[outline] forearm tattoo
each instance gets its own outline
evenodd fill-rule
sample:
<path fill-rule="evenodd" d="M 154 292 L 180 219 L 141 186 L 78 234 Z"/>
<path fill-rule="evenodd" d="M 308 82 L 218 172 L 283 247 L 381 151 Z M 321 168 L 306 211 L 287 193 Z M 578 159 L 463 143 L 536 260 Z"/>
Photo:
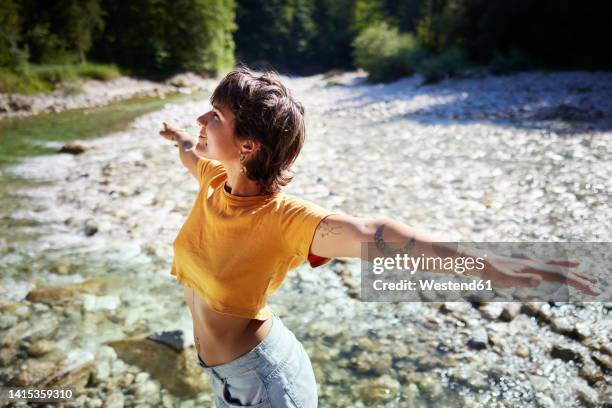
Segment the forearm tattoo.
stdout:
<path fill-rule="evenodd" d="M 339 230 L 343 227 L 341 226 L 332 226 L 327 220 L 323 220 L 320 226 L 320 230 L 321 238 L 325 238 L 329 235 L 338 235 L 342 233 Z"/>
<path fill-rule="evenodd" d="M 397 249 L 390 247 L 383 239 L 383 231 L 386 224 L 381 224 L 377 229 L 374 236 L 375 244 L 377 249 L 384 255 L 388 257 L 392 257 L 398 254 L 410 254 L 416 243 L 416 239 L 412 238 L 410 240 L 403 248 Z"/>
<path fill-rule="evenodd" d="M 183 150 L 190 150 L 193 146 L 193 142 L 190 140 L 184 140 L 186 141 L 182 141 L 181 144 L 180 144 Z"/>

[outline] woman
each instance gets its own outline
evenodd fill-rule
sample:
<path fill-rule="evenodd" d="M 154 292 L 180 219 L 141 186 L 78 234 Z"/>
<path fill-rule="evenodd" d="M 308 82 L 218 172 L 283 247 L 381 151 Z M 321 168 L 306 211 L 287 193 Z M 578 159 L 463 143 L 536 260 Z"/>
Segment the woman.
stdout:
<path fill-rule="evenodd" d="M 307 260 L 312 267 L 322 265 L 334 257 L 361 257 L 361 243 L 374 242 L 376 250 L 368 258 L 413 252 L 428 255 L 441 255 L 432 237 L 388 218 L 359 218 L 330 212 L 312 203 L 284 194 L 281 190 L 291 179 L 286 173 L 302 148 L 305 134 L 303 106 L 295 100 L 276 74 L 270 72 L 260 75 L 242 67 L 226 75 L 211 96 L 212 109 L 196 119 L 201 128 L 197 141 L 180 128 L 166 122 L 160 135 L 177 143 L 181 162 L 199 182 L 200 189 L 196 202 L 174 242 L 174 259 L 171 273 L 184 285 L 184 296 L 192 315 L 198 363 L 209 375 L 217 406 L 286 407 L 317 407 L 317 388 L 311 363 L 302 345 L 265 303 L 268 296 L 279 288 L 287 272 Z M 489 257 L 484 270 L 467 272 L 484 275 L 498 286 L 537 286 L 541 279 L 560 280 L 588 293 L 597 293 L 591 286 L 595 279 L 575 272 L 566 272 L 564 268 L 576 266 L 576 262 L 550 260 L 548 264 L 505 257 Z M 447 256 L 475 255 L 466 250 L 444 248 Z M 393 242 L 408 243 L 400 251 Z"/>

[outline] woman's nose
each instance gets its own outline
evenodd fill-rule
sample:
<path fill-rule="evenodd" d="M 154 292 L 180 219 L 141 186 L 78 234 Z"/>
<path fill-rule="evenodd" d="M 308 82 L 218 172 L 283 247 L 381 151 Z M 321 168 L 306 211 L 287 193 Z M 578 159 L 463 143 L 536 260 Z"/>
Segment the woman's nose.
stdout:
<path fill-rule="evenodd" d="M 206 118 L 205 120 L 205 115 L 201 115 L 203 116 L 198 117 L 196 121 L 200 126 L 206 127 L 207 123 Z"/>

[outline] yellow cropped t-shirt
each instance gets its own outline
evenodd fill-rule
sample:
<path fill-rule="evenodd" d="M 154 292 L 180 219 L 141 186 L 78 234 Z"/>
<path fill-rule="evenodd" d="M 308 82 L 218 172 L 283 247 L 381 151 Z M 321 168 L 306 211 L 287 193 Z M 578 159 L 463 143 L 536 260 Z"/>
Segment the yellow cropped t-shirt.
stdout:
<path fill-rule="evenodd" d="M 312 268 L 322 265 L 331 260 L 310 254 L 310 247 L 316 228 L 321 220 L 332 213 L 316 205 L 281 192 L 268 195 L 250 196 L 245 197 L 232 195 L 225 190 L 226 172 L 220 161 L 201 158 L 197 163 L 197 171 L 200 188 L 197 198 L 173 245 L 174 254 L 171 272 L 180 282 L 196 291 L 214 311 L 249 318 L 264 320 L 272 315 L 266 299 L 278 289 L 288 271 L 308 260 Z"/>

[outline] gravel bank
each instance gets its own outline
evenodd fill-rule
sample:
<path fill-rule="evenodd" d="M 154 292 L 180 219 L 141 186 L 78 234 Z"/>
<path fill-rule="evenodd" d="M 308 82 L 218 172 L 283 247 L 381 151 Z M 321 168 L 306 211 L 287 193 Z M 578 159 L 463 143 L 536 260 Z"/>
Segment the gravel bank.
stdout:
<path fill-rule="evenodd" d="M 34 95 L 6 94 L 0 93 L 0 120 L 7 118 L 30 116 L 47 112 L 59 112 L 70 109 L 97 107 L 106 105 L 112 102 L 122 100 L 140 97 L 162 97 L 169 93 L 190 93 L 196 90 L 211 90 L 218 83 L 218 79 L 205 79 L 193 74 L 186 73 L 177 75 L 162 83 L 127 77 L 121 77 L 108 81 L 91 80 L 67 83 L 52 93 Z"/>

